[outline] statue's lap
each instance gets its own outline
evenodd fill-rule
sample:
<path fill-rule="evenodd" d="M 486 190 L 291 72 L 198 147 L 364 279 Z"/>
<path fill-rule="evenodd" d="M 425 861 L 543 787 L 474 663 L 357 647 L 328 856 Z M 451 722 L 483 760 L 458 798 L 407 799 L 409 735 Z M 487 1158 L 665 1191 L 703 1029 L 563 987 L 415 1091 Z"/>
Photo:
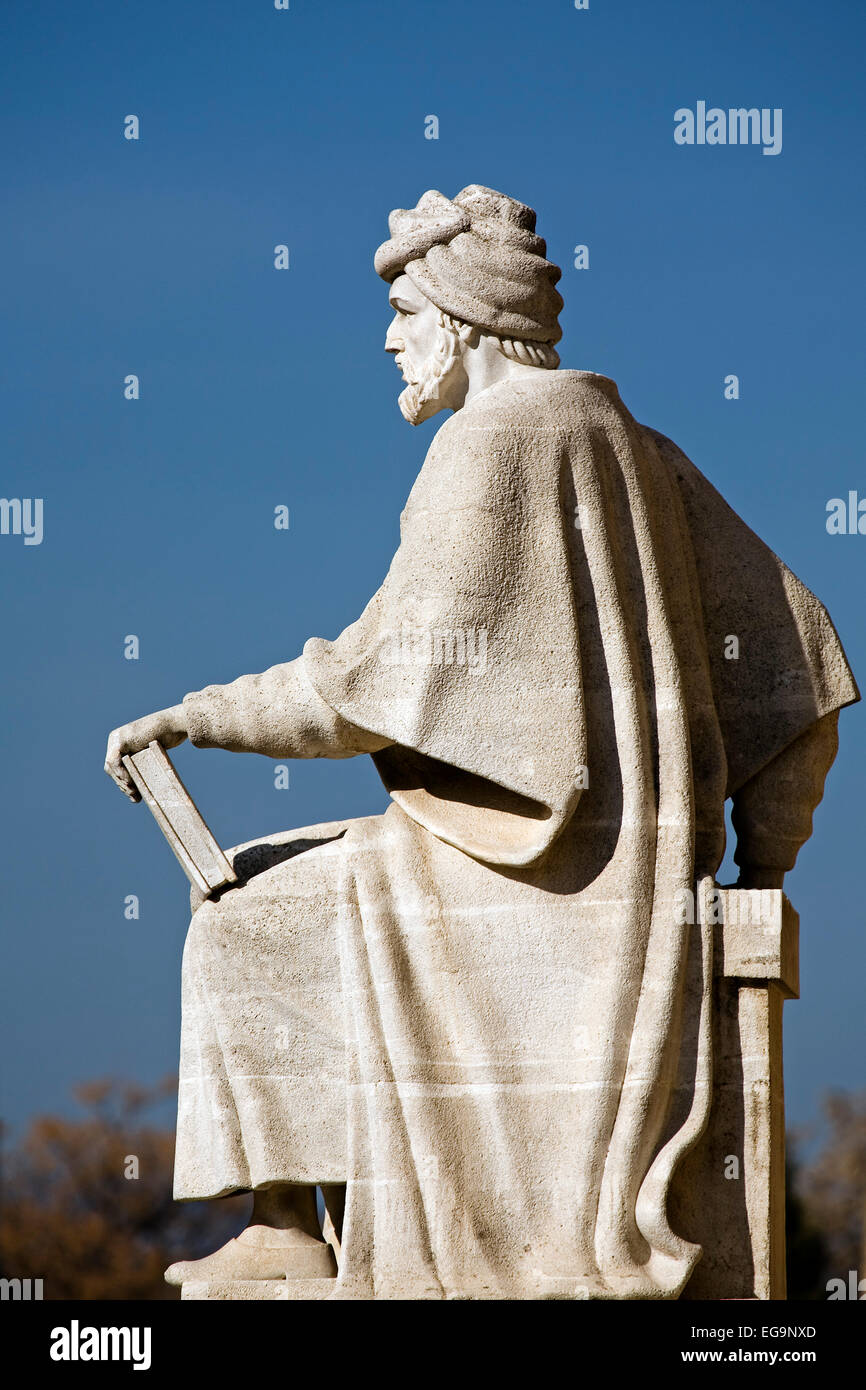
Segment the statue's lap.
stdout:
<path fill-rule="evenodd" d="M 352 822 L 342 820 L 260 838 L 228 852 L 243 882 L 195 907 L 187 937 L 183 969 L 183 1019 L 175 1193 L 178 1198 L 205 1197 L 275 1181 L 342 1181 L 346 1171 L 345 1038 L 336 908 L 347 845 L 341 839 Z"/>

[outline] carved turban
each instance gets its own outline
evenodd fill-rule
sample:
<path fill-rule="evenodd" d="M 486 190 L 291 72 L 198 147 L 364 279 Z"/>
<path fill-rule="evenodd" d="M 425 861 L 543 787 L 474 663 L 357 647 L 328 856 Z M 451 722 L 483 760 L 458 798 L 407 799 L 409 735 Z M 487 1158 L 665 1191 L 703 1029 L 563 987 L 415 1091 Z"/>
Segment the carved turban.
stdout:
<path fill-rule="evenodd" d="M 535 234 L 536 214 L 531 208 L 489 188 L 472 184 L 461 191 L 453 201 L 434 190 L 425 192 L 414 209 L 395 209 L 389 216 L 390 239 L 378 248 L 373 262 L 377 273 L 390 283 L 404 272 L 440 310 L 497 336 L 553 344 L 562 337 L 557 317 L 564 303 L 555 287 L 562 270 L 546 259 L 546 241 Z"/>

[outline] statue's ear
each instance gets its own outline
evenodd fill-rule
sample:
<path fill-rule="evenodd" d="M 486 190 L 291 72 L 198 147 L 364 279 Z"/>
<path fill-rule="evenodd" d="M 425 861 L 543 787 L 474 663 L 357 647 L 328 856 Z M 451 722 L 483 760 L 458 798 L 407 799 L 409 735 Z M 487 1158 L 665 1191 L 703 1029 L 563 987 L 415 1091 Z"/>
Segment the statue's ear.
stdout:
<path fill-rule="evenodd" d="M 473 348 L 477 347 L 480 340 L 481 334 L 480 330 L 475 326 L 461 321 L 458 328 L 458 334 L 462 342 L 466 343 L 469 347 Z"/>

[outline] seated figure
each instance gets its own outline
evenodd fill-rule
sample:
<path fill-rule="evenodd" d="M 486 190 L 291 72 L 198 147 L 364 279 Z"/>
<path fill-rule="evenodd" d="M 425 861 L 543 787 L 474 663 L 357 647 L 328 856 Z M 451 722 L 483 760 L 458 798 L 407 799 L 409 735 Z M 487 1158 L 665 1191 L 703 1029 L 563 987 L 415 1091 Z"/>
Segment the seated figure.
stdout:
<path fill-rule="evenodd" d="M 476 184 L 451 199 L 428 191 L 413 210 L 395 210 L 374 267 L 389 285 L 394 316 L 385 341 L 406 381 L 399 407 L 413 425 L 448 410 L 401 516 L 401 542 L 384 582 L 357 620 L 332 642 L 314 638 L 288 663 L 186 696 L 180 705 L 123 726 L 110 736 L 106 770 L 133 795 L 121 758 L 155 740 L 287 758 L 371 756 L 392 799 L 385 814 L 276 834 L 233 851 L 239 883 L 196 907 L 185 950 L 175 1197 L 183 1201 L 251 1190 L 255 1199 L 249 1228 L 213 1256 L 171 1267 L 169 1281 L 333 1278 L 334 1298 L 677 1298 L 702 1252 L 669 1218 L 667 1200 L 674 1172 L 705 1129 L 712 1101 L 711 927 L 682 913 L 684 894 L 707 894 L 725 853 L 724 801 L 732 797 L 741 886 L 779 888 L 806 838 L 837 746 L 837 711 L 859 695 L 826 610 L 748 528 L 672 441 L 635 421 L 608 377 L 559 368 L 558 277 L 528 206 Z M 317 1222 L 315 1188 L 322 1187 L 339 1236 L 339 1268 Z"/>

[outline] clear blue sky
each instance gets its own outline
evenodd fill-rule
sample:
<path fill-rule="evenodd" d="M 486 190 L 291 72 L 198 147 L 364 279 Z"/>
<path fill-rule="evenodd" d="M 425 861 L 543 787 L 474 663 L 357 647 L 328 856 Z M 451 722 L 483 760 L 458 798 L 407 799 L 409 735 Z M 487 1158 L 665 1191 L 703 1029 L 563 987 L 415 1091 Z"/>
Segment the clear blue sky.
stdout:
<path fill-rule="evenodd" d="M 672 435 L 736 508 L 829 607 L 861 684 L 866 685 L 863 609 L 866 536 L 828 536 L 826 501 L 866 487 L 863 438 L 864 8 L 853 0 L 595 1 L 582 13 L 568 0 L 294 0 L 284 13 L 267 0 L 141 0 L 138 4 L 5 1 L 1 18 L 3 163 L 0 256 L 4 282 L 2 495 L 45 498 L 44 543 L 0 536 L 3 611 L 4 1111 L 16 1123 L 35 1110 L 64 1108 L 70 1083 L 110 1072 L 150 1080 L 176 1067 L 186 883 L 145 809 L 129 805 L 102 774 L 105 737 L 114 725 L 178 701 L 186 691 L 293 658 L 309 635 L 333 636 L 358 614 L 382 578 L 397 542 L 399 513 L 436 425 L 411 430 L 396 409 L 399 377 L 381 349 L 390 313 L 371 260 L 393 206 L 412 206 L 424 190 L 487 183 L 534 205 L 552 258 L 563 266 L 563 363 L 612 375 L 634 415 Z M 785 1009 L 788 1117 L 809 1121 L 824 1087 L 866 1085 L 863 799 L 864 715 L 860 706 L 841 715 L 842 746 L 811 840 L 787 886 L 802 919 L 803 999 Z M 289 791 L 275 791 L 269 760 L 182 748 L 176 761 L 224 846 L 281 828 L 384 809 L 386 798 L 369 761 L 293 763 Z M 783 109 L 783 152 L 674 145 L 674 110 L 697 103 Z M 291 270 L 273 269 L 274 244 L 290 245 Z M 123 399 L 125 374 L 141 376 L 141 400 Z M 140 661 L 123 660 L 123 637 L 139 635 Z M 140 116 L 141 140 L 123 139 L 125 115 Z M 273 508 L 291 508 L 290 531 L 273 530 Z M 124 897 L 140 896 L 140 921 L 124 920 Z M 723 378 L 740 376 L 740 400 L 724 400 Z M 590 246 L 590 269 L 573 268 L 575 244 Z M 425 115 L 440 119 L 439 141 L 424 139 Z"/>

